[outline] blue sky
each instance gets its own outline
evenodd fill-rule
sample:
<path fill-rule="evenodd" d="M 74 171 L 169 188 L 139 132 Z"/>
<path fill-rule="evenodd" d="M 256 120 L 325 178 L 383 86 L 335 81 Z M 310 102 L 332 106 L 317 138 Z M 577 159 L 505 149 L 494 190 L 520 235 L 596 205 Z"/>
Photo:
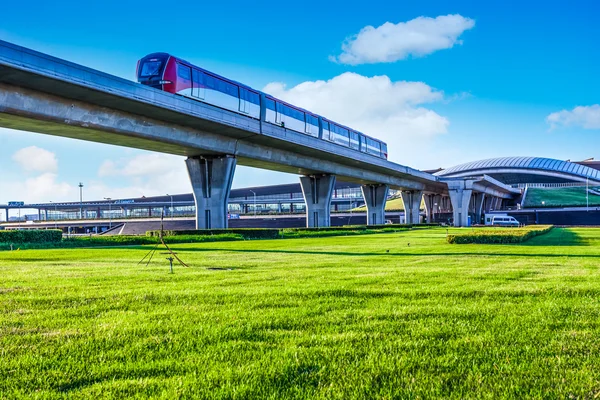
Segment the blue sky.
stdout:
<path fill-rule="evenodd" d="M 390 142 L 390 160 L 422 169 L 440 167 L 495 156 L 530 155 L 569 159 L 600 157 L 600 123 L 598 66 L 600 62 L 597 40 L 600 28 L 595 19 L 599 14 L 600 4 L 592 1 L 500 2 L 325 2 L 199 2 L 173 6 L 164 2 L 49 2 L 33 0 L 24 5 L 15 1 L 4 5 L 0 39 L 28 47 L 133 80 L 136 61 L 149 52 L 166 51 L 221 74 L 261 89 L 267 86 L 273 93 Z M 134 150 L 0 129 L 0 168 L 4 175 L 0 188 L 0 204 L 10 200 L 40 201 L 77 199 L 77 182 L 86 184 L 86 197 L 127 197 L 189 191 L 183 160 Z M 235 187 L 297 181 L 296 176 L 237 168 Z M 46 160 L 35 167 L 24 168 L 24 158 Z M 389 101 L 389 107 L 374 103 L 375 99 Z M 455 15 L 450 23 L 441 17 Z M 348 44 L 343 57 L 342 44 Z M 372 32 L 361 31 L 371 25 Z M 389 82 L 376 79 L 384 75 Z M 125 172 L 133 166 L 136 172 Z"/>

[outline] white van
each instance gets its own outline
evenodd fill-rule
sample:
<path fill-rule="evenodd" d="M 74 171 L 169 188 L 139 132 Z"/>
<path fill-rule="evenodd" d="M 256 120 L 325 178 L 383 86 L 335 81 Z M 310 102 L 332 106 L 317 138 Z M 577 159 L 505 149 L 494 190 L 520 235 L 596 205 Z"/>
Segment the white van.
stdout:
<path fill-rule="evenodd" d="M 502 215 L 504 216 L 493 216 L 492 218 L 491 225 L 496 226 L 501 226 L 518 227 L 521 225 L 520 224 L 514 217 L 510 216 Z"/>

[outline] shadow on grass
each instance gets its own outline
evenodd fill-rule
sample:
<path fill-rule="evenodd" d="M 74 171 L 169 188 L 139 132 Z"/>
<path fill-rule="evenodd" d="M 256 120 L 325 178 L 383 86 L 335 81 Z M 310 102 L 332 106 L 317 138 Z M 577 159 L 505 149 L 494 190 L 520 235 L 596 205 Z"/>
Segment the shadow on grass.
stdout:
<path fill-rule="evenodd" d="M 383 256 L 392 258 L 397 257 L 429 257 L 452 256 L 470 256 L 479 257 L 483 256 L 498 257 L 572 257 L 595 258 L 600 258 L 600 254 L 563 254 L 541 253 L 497 253 L 476 251 L 470 252 L 445 252 L 423 253 L 406 252 L 398 253 L 376 252 L 352 252 L 330 251 L 291 250 L 259 249 L 255 250 L 251 249 L 211 248 L 194 249 L 193 248 L 178 249 L 182 252 L 218 252 L 241 253 L 254 253 L 287 254 L 310 255 L 326 255 L 355 257 L 374 256 Z M 516 246 L 524 246 L 522 245 L 513 245 Z"/>
<path fill-rule="evenodd" d="M 521 246 L 588 246 L 589 244 L 586 240 L 570 229 L 566 228 L 555 228 L 543 235 L 537 236 L 532 238 L 526 242 L 521 244 Z"/>

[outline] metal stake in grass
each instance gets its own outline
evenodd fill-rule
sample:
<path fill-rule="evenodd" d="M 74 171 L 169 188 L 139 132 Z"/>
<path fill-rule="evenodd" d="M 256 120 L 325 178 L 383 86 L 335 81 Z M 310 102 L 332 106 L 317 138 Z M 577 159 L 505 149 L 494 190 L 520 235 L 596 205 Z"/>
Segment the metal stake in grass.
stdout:
<path fill-rule="evenodd" d="M 180 259 L 169 247 L 165 242 L 163 237 L 164 235 L 164 227 L 163 223 L 164 217 L 164 208 L 161 213 L 161 227 L 158 241 L 154 248 L 149 251 L 138 263 L 138 265 L 140 264 L 149 256 L 145 266 L 148 266 L 158 247 L 161 243 L 168 251 L 174 259 L 178 261 L 182 266 L 190 267 Z M 172 260 L 171 262 L 171 272 L 172 270 Z"/>
<path fill-rule="evenodd" d="M 173 271 L 173 263 L 174 257 L 168 257 L 165 259 L 169 260 L 170 264 L 170 272 L 171 274 L 175 273 Z"/>

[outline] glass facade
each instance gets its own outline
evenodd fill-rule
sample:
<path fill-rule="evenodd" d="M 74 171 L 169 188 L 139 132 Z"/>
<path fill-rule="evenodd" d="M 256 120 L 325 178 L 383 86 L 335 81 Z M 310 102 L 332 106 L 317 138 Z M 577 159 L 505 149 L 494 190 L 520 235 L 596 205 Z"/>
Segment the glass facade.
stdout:
<path fill-rule="evenodd" d="M 163 214 L 165 218 L 176 217 L 195 217 L 195 209 L 193 197 L 189 195 L 181 195 L 173 202 L 167 196 L 129 200 L 125 203 L 121 200 L 113 200 L 110 204 L 106 202 L 96 202 L 92 204 L 83 204 L 83 214 L 85 219 L 114 219 L 159 217 Z M 228 209 L 229 213 L 240 215 L 306 213 L 304 198 L 299 185 L 286 185 L 286 187 L 264 187 L 254 189 L 258 192 L 255 196 L 250 189 L 234 189 L 229 200 Z M 331 212 L 344 212 L 364 204 L 360 185 L 338 184 L 332 195 Z M 40 205 L 40 220 L 76 220 L 80 218 L 80 205 L 76 202 L 67 204 L 53 203 Z M 396 191 L 390 190 L 389 196 L 395 195 Z"/>

